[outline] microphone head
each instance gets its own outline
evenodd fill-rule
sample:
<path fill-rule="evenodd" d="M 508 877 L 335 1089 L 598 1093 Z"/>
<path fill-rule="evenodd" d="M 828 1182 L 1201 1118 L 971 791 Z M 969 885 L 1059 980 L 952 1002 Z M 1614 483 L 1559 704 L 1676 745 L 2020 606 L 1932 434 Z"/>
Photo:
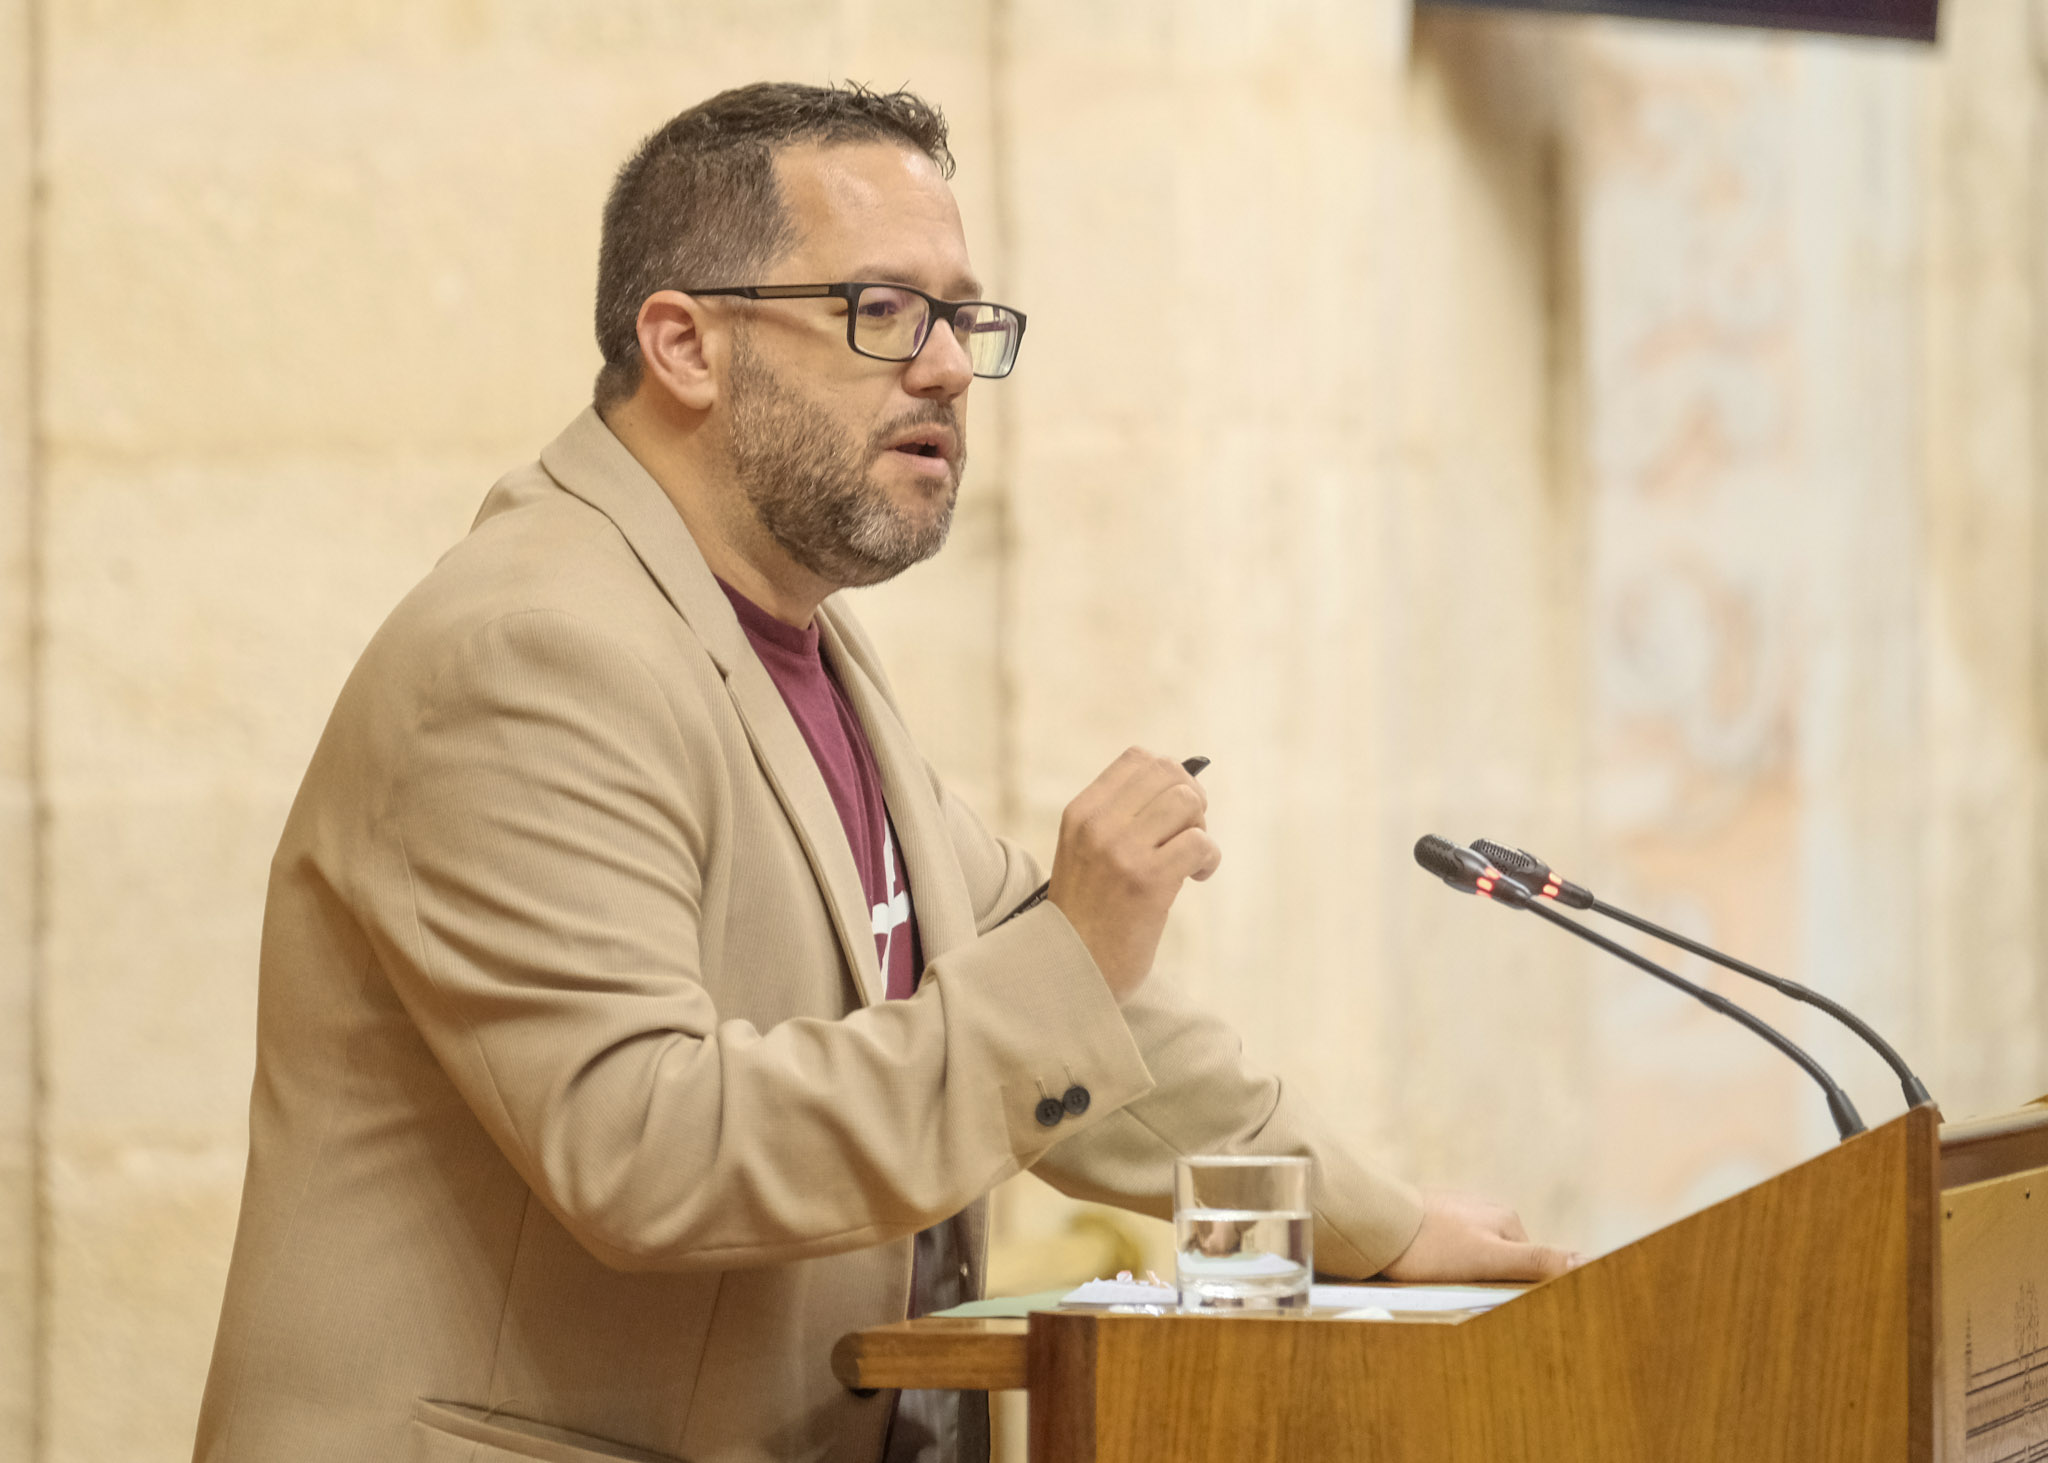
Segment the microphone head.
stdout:
<path fill-rule="evenodd" d="M 1471 887 L 1477 871 L 1468 870 L 1458 855 L 1470 853 L 1445 839 L 1435 835 L 1425 835 L 1416 842 L 1413 853 L 1416 861 L 1426 872 L 1461 887 Z"/>
<path fill-rule="evenodd" d="M 1426 835 L 1415 844 L 1414 855 L 1419 865 L 1455 889 L 1478 893 L 1514 909 L 1528 908 L 1532 894 L 1512 876 L 1500 871 L 1479 853 L 1434 835 Z"/>
<path fill-rule="evenodd" d="M 1455 889 L 1463 889 L 1469 893 L 1479 886 L 1479 877 L 1487 872 L 1487 862 L 1469 848 L 1463 848 L 1435 834 L 1423 834 L 1415 843 L 1415 862 Z"/>
<path fill-rule="evenodd" d="M 1565 879 L 1554 871 L 1545 860 L 1526 850 L 1513 850 L 1490 840 L 1474 840 L 1471 847 L 1502 874 L 1527 886 L 1532 892 L 1572 908 L 1581 909 L 1593 908 L 1597 901 L 1590 891 Z"/>
<path fill-rule="evenodd" d="M 1524 851 L 1511 850 L 1490 840 L 1478 839 L 1469 846 L 1501 872 L 1518 879 L 1525 875 L 1540 877 L 1550 871 L 1541 862 Z"/>

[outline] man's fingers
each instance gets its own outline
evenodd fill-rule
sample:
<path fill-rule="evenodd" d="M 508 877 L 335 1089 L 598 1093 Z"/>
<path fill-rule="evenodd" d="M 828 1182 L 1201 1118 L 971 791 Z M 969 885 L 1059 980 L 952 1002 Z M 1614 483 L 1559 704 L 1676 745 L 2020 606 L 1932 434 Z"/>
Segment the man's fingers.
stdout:
<path fill-rule="evenodd" d="M 1111 818 L 1121 815 L 1135 819 L 1144 815 L 1154 802 L 1174 788 L 1183 788 L 1192 793 L 1201 807 L 1206 809 L 1206 796 L 1196 780 L 1177 763 L 1145 753 L 1138 753 L 1141 760 L 1134 765 L 1129 776 L 1118 785 L 1115 796 L 1103 809 Z"/>
<path fill-rule="evenodd" d="M 1220 865 L 1222 857 L 1220 847 L 1203 828 L 1188 828 L 1167 842 L 1161 849 L 1162 855 L 1169 860 L 1169 867 L 1178 869 L 1182 877 L 1204 882 L 1213 875 Z"/>
<path fill-rule="evenodd" d="M 1488 1278 L 1503 1280 L 1543 1281 L 1564 1274 L 1581 1262 L 1581 1257 L 1559 1247 L 1529 1243 L 1513 1243 L 1502 1246 L 1497 1252 L 1498 1273 Z"/>
<path fill-rule="evenodd" d="M 1069 806 L 1069 811 L 1084 817 L 1106 811 L 1114 806 L 1133 779 L 1140 777 L 1159 759 L 1143 748 L 1131 747 L 1122 753 L 1073 799 Z"/>
<path fill-rule="evenodd" d="M 1131 822 L 1162 790 L 1176 782 L 1193 782 L 1180 766 L 1137 746 L 1126 750 L 1068 805 L 1067 816 L 1106 830 L 1120 828 Z"/>
<path fill-rule="evenodd" d="M 1506 1281 L 1542 1281 L 1560 1275 L 1580 1262 L 1581 1256 L 1562 1248 L 1529 1242 L 1519 1216 L 1510 1208 L 1474 1196 L 1452 1191 L 1424 1191 L 1424 1221 L 1409 1247 L 1382 1272 L 1391 1280 L 1409 1282 Z"/>
<path fill-rule="evenodd" d="M 1520 1216 L 1513 1208 L 1473 1195 L 1453 1190 L 1433 1190 L 1431 1198 L 1449 1214 L 1457 1217 L 1475 1231 L 1512 1242 L 1525 1243 L 1529 1238 Z"/>
<path fill-rule="evenodd" d="M 1185 782 L 1175 782 L 1159 788 L 1135 814 L 1133 828 L 1143 842 L 1152 847 L 1161 847 L 1187 828 L 1205 826 L 1205 804 L 1198 791 Z"/>
<path fill-rule="evenodd" d="M 1149 970 L 1167 911 L 1186 877 L 1205 878 L 1220 863 L 1220 854 L 1201 826 L 1207 798 L 1184 767 L 1136 746 L 1125 751 L 1068 805 L 1062 818 L 1049 898 L 1073 923 L 1119 1002 L 1137 988 Z"/>

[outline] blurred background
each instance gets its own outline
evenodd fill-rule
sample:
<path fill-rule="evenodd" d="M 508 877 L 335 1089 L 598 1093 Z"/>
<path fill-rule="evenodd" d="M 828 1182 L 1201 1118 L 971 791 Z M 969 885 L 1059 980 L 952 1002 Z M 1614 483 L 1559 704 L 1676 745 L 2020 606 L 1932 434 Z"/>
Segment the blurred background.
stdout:
<path fill-rule="evenodd" d="M 46 1463 L 166 1463 L 187 1457 L 237 1210 L 266 861 L 324 718 L 361 645 L 508 468 L 528 461 L 587 400 L 598 210 L 612 173 L 643 133 L 719 88 L 759 78 L 908 84 L 946 108 L 978 271 L 1032 321 L 1017 375 L 976 387 L 974 451 L 952 545 L 937 561 L 859 599 L 929 756 L 992 821 L 1049 856 L 1059 808 L 1126 743 L 1204 755 L 1223 872 L 1181 899 L 1164 958 L 1370 1153 L 1411 1176 L 1509 1199 L 1546 1238 L 1610 1248 L 1820 1151 L 1834 1136 L 1817 1093 L 1795 1067 L 1725 1021 L 1532 921 L 1452 894 L 1409 862 L 1419 833 L 1527 844 L 1606 897 L 1823 988 L 1893 1037 L 1954 1117 L 2010 1108 L 2048 1089 L 2048 782 L 2048 4 L 1951 0 L 1938 47 L 1624 21 L 1422 11 L 1401 0 L 613 0 L 0 0 L 0 1458 Z M 1155 1225 L 1069 1204 L 1027 1176 L 1000 1192 L 995 1282 L 1021 1291 L 1168 1259 Z M 1809 1042 L 1875 1123 L 1901 1107 L 1884 1067 L 1796 1006 L 1686 966 Z"/>

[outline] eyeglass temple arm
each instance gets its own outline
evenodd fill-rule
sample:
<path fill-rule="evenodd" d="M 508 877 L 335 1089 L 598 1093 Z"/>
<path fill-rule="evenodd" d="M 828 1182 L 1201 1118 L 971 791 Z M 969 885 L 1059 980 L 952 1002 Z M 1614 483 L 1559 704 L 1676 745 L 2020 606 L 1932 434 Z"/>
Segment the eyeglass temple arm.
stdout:
<path fill-rule="evenodd" d="M 765 286 L 726 287 L 686 289 L 679 292 L 695 296 L 733 296 L 752 299 L 846 297 L 849 292 L 844 285 L 771 285 Z"/>

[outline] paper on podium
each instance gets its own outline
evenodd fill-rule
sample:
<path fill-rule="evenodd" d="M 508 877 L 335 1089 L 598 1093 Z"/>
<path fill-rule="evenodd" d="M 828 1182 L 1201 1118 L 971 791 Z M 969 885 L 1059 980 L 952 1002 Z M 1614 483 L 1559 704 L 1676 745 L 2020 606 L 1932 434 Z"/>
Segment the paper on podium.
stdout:
<path fill-rule="evenodd" d="M 1520 1288 L 1464 1286 L 1427 1286 L 1339 1285 L 1314 1285 L 1311 1290 L 1311 1305 L 1349 1310 L 1373 1307 L 1390 1312 L 1447 1312 L 1488 1310 L 1520 1295 Z"/>
<path fill-rule="evenodd" d="M 1061 1298 L 1061 1305 L 1126 1306 L 1177 1306 L 1179 1297 L 1175 1288 L 1169 1285 L 1131 1279 L 1129 1272 L 1123 1272 L 1115 1279 L 1092 1279 Z"/>
<path fill-rule="evenodd" d="M 1394 1312 L 1450 1312 L 1487 1310 L 1521 1294 L 1518 1288 L 1454 1286 L 1312 1285 L 1310 1298 L 1312 1307 L 1351 1311 L 1370 1308 Z M 1093 1279 L 1061 1298 L 1062 1305 L 1176 1307 L 1179 1297 L 1172 1286 L 1129 1279 L 1127 1273 L 1114 1280 Z"/>

